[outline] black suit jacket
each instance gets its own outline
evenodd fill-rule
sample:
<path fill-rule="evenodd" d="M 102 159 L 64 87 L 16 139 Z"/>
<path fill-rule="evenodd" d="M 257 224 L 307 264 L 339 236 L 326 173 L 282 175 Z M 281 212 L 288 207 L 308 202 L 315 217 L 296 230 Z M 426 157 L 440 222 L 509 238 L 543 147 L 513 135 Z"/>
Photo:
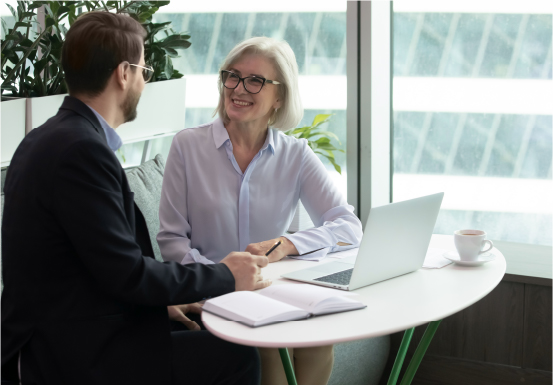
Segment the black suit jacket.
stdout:
<path fill-rule="evenodd" d="M 188 303 L 233 291 L 235 282 L 230 270 L 223 264 L 208 265 L 194 264 L 184 266 L 173 262 L 162 263 L 144 256 L 136 238 L 134 201 L 125 174 L 113 152 L 107 145 L 105 134 L 93 112 L 77 98 L 66 97 L 57 115 L 27 135 L 14 154 L 5 183 L 5 204 L 2 227 L 2 249 L 4 289 L 2 295 L 2 369 L 9 373 L 8 364 L 16 362 L 20 350 L 37 383 L 49 384 L 169 384 L 172 357 L 167 305 Z M 141 239 L 139 244 L 152 246 L 148 240 Z"/>

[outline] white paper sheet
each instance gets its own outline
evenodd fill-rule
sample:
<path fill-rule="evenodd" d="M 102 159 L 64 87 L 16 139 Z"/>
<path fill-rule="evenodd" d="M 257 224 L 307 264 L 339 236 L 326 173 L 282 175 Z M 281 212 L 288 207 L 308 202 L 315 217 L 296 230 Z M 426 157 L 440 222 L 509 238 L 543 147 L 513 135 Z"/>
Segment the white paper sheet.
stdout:
<path fill-rule="evenodd" d="M 423 265 L 423 268 L 434 269 L 441 268 L 448 265 L 453 262 L 443 257 L 443 254 L 449 251 L 449 250 L 434 248 L 429 248 L 426 255 Z"/>
<path fill-rule="evenodd" d="M 352 248 L 354 249 L 349 249 L 344 251 L 336 252 L 327 254 L 327 257 L 331 258 L 342 259 L 348 257 L 355 256 L 358 254 L 359 248 Z"/>

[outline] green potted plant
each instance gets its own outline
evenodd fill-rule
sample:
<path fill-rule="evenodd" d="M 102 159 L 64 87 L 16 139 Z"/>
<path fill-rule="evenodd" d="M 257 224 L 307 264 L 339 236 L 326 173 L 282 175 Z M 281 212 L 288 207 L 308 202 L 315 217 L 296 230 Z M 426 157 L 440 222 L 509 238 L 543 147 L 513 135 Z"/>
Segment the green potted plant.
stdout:
<path fill-rule="evenodd" d="M 333 137 L 340 144 L 341 144 L 337 136 L 333 133 L 326 130 L 322 130 L 321 126 L 328 122 L 333 114 L 318 114 L 315 117 L 311 125 L 292 129 L 285 132 L 286 135 L 293 136 L 299 139 L 306 139 L 310 148 L 317 154 L 327 159 L 334 167 L 337 172 L 341 174 L 341 167 L 336 163 L 334 153 L 335 151 L 344 152 L 343 150 L 336 147 L 330 142 Z"/>
<path fill-rule="evenodd" d="M 7 28 L 6 23 L 2 20 L 4 36 L 1 47 L 2 79 L 1 90 L 3 103 L 15 104 L 13 98 L 26 98 L 24 132 L 28 132 L 48 119 L 61 103 L 67 91 L 60 62 L 61 48 L 68 29 L 81 12 L 100 10 L 119 13 L 126 13 L 140 22 L 148 33 L 145 42 L 145 60 L 155 69 L 153 80 L 146 87 L 139 105 L 138 118 L 127 127 L 122 126 L 119 132 L 124 142 L 135 141 L 148 137 L 182 129 L 184 125 L 184 114 L 185 80 L 182 73 L 173 67 L 172 59 L 178 56 L 178 50 L 186 49 L 191 45 L 188 34 L 177 32 L 172 29 L 170 22 L 154 23 L 152 17 L 160 8 L 171 2 L 167 1 L 18 1 L 15 9 L 6 3 L 15 20 L 14 28 Z M 13 121 L 2 118 L 2 136 L 17 133 L 11 143 L 16 145 L 10 153 L 1 155 L 3 165 L 24 135 L 20 133 L 22 116 L 19 110 Z M 38 24 L 38 13 L 44 14 L 44 24 Z M 169 82 L 162 81 L 180 79 Z"/>
<path fill-rule="evenodd" d="M 334 153 L 338 151 L 343 153 L 344 151 L 334 146 L 331 139 L 335 139 L 340 144 L 341 144 L 337 136 L 333 133 L 327 130 L 323 130 L 322 126 L 330 120 L 332 114 L 319 114 L 315 116 L 311 125 L 300 127 L 286 131 L 285 134 L 301 139 L 306 139 L 309 147 L 318 155 L 328 160 L 333 166 L 336 171 L 341 174 L 341 168 L 336 162 Z M 288 230 L 290 232 L 294 232 L 306 229 L 314 226 L 307 212 L 301 202 L 298 203 L 295 214 L 291 224 Z"/>

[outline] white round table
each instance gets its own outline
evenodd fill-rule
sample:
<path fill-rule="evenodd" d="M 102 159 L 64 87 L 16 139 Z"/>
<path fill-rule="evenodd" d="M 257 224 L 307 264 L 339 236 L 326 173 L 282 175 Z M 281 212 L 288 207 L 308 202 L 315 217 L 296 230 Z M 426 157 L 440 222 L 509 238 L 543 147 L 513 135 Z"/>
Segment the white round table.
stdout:
<path fill-rule="evenodd" d="M 426 344 L 418 358 L 422 358 L 440 320 L 458 312 L 475 303 L 492 291 L 500 282 L 506 271 L 505 257 L 495 247 L 491 252 L 497 256 L 493 261 L 474 267 L 466 267 L 452 264 L 439 269 L 428 269 L 422 268 L 414 272 L 355 290 L 359 295 L 356 299 L 366 304 L 366 308 L 359 310 L 316 317 L 305 320 L 279 323 L 257 328 L 251 328 L 237 322 L 227 320 L 206 312 L 202 312 L 202 321 L 210 332 L 222 339 L 239 344 L 258 347 L 271 347 L 275 348 L 320 346 L 385 335 L 409 329 L 433 321 L 430 325 L 434 328 L 423 340 L 419 346 Z M 280 278 L 282 274 L 312 266 L 316 263 L 327 263 L 337 260 L 329 256 L 320 262 L 316 262 L 287 259 L 271 264 L 263 270 L 263 277 L 273 279 L 273 284 L 288 284 L 296 282 Z M 429 247 L 450 250 L 455 250 L 452 236 L 440 235 L 433 235 Z M 413 330 L 406 334 L 396 362 L 401 366 Z M 400 384 L 408 384 L 409 380 Z"/>

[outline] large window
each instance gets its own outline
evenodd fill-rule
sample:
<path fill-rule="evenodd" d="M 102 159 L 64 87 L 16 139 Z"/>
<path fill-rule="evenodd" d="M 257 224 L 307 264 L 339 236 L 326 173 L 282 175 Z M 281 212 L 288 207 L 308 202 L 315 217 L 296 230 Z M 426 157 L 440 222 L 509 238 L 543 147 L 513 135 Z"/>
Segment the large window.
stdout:
<path fill-rule="evenodd" d="M 395 201 L 444 190 L 445 196 L 435 232 L 449 234 L 460 228 L 484 228 L 492 239 L 533 244 L 552 245 L 552 121 L 553 99 L 552 66 L 552 14 L 545 1 L 542 7 L 518 2 L 516 7 L 498 2 L 471 2 L 468 6 L 461 2 L 394 2 L 393 29 L 394 48 L 393 79 L 394 159 L 393 196 Z"/>
<path fill-rule="evenodd" d="M 188 31 L 191 37 L 192 46 L 181 53 L 181 57 L 173 60 L 174 67 L 185 75 L 187 84 L 186 99 L 186 128 L 213 121 L 213 113 L 218 103 L 217 76 L 218 69 L 228 52 L 239 42 L 252 36 L 266 36 L 287 40 L 295 53 L 300 73 L 300 90 L 305 112 L 300 125 L 309 125 L 317 114 L 334 114 L 326 128 L 337 135 L 341 143 L 339 147 L 345 151 L 346 147 L 346 1 L 311 3 L 308 7 L 300 2 L 258 2 L 246 4 L 242 3 L 208 2 L 178 2 L 174 1 L 154 15 L 154 22 L 171 21 L 175 30 Z M 336 160 L 342 170 L 342 175 L 338 174 L 326 159 L 322 159 L 331 175 L 346 195 L 347 168 L 345 152 L 336 152 Z M 141 162 L 143 143 L 125 145 L 119 155 L 128 166 Z M 150 155 L 160 153 L 167 155 L 172 136 L 151 141 Z"/>
<path fill-rule="evenodd" d="M 486 229 L 492 239 L 540 245 L 552 245 L 552 220 L 553 192 L 552 169 L 552 127 L 553 91 L 552 68 L 552 14 L 548 1 L 502 2 L 404 1 L 393 2 L 393 173 L 392 193 L 394 202 L 439 191 L 446 192 L 435 233 L 451 234 L 455 229 L 472 227 Z M 373 76 L 361 66 L 354 67 L 359 85 L 347 87 L 346 68 L 357 60 L 357 46 L 350 41 L 365 38 L 361 33 L 345 33 L 354 23 L 360 31 L 370 23 L 369 19 L 347 18 L 345 8 L 354 9 L 353 2 L 339 1 L 304 2 L 295 1 L 232 3 L 214 0 L 207 2 L 172 2 L 153 16 L 155 22 L 172 21 L 174 30 L 190 32 L 192 45 L 173 64 L 186 76 L 186 128 L 210 121 L 218 99 L 216 82 L 218 68 L 227 53 L 237 42 L 252 36 L 269 36 L 287 40 L 296 54 L 300 70 L 300 90 L 306 113 L 300 125 L 308 125 L 318 113 L 334 113 L 327 129 L 339 135 L 342 150 L 346 150 L 347 133 L 358 132 L 360 136 L 350 135 L 350 153 L 336 153 L 337 162 L 342 168 L 341 176 L 324 160 L 330 174 L 346 195 L 347 166 L 346 155 L 350 161 L 350 195 L 360 194 L 349 203 L 356 205 L 367 195 L 363 182 L 363 154 L 369 146 L 362 134 L 365 127 L 355 118 L 346 130 L 347 100 L 360 100 L 359 106 L 350 106 L 350 110 L 361 116 L 366 108 L 361 94 L 376 83 L 364 84 L 364 78 Z M 125 144 L 118 155 L 125 166 L 140 164 L 148 147 L 149 158 L 158 153 L 167 154 L 173 136 L 169 135 L 149 141 Z M 381 123 L 372 128 L 371 134 L 389 128 Z M 8 23 L 12 22 L 5 6 L 1 15 Z M 379 189 L 384 184 L 374 183 L 370 188 Z M 373 102 L 382 94 L 373 91 Z M 369 58 L 373 64 L 378 62 L 379 56 Z M 378 169 L 380 158 L 370 165 Z M 378 36 L 371 36 L 375 48 Z M 366 59 L 360 54 L 359 63 Z"/>

